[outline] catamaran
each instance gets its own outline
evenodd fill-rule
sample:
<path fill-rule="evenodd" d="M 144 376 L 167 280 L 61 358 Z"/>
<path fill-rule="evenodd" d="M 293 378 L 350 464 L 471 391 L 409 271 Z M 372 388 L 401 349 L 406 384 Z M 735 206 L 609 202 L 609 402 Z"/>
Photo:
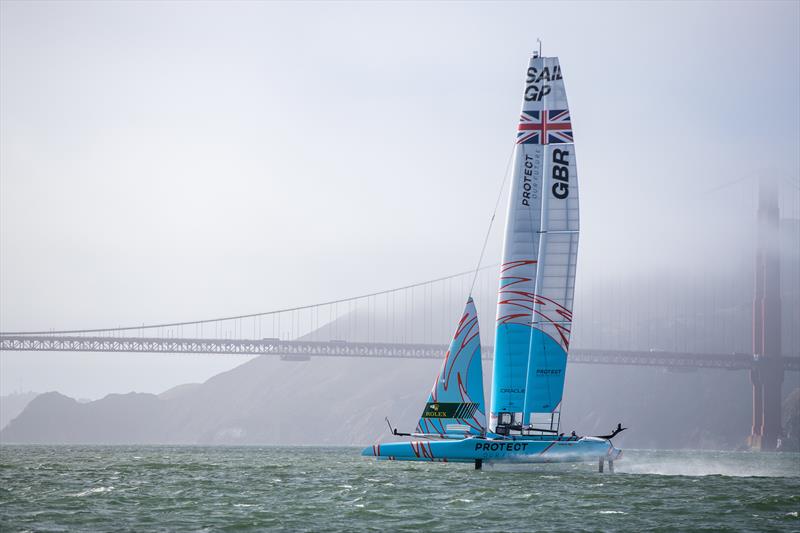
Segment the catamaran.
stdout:
<path fill-rule="evenodd" d="M 471 462 L 480 470 L 484 461 L 553 462 L 599 460 L 600 472 L 607 460 L 610 472 L 621 453 L 610 440 L 623 429 L 620 425 L 612 434 L 597 437 L 560 434 L 560 415 L 571 329 L 579 229 L 578 188 L 573 130 L 559 58 L 542 56 L 534 51 L 527 68 L 522 108 L 516 136 L 499 282 L 490 407 L 487 418 L 484 396 L 480 338 L 476 308 L 470 295 L 414 432 L 402 434 L 388 424 L 393 435 L 413 437 L 411 441 L 377 444 L 363 450 L 362 455 L 392 460 Z"/>

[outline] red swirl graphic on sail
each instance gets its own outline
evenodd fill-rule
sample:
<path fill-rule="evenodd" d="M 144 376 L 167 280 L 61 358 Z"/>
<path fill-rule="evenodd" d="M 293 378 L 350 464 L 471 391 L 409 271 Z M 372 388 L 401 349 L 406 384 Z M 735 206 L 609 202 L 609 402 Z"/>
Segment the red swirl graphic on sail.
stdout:
<path fill-rule="evenodd" d="M 497 323 L 502 324 L 511 322 L 520 323 L 529 323 L 534 304 L 533 277 L 522 275 L 525 270 L 530 270 L 538 261 L 531 259 L 506 262 L 501 265 L 500 287 L 498 293 L 498 311 Z M 509 286 L 524 285 L 519 289 L 509 290 Z M 531 290 L 522 290 L 526 285 Z M 523 270 L 518 274 L 512 270 Z"/>

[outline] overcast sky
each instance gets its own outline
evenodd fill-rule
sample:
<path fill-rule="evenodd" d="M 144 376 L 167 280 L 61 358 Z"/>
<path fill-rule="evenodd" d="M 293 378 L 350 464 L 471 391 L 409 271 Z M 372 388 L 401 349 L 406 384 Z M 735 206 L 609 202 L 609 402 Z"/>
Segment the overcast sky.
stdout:
<path fill-rule="evenodd" d="M 783 212 L 797 217 L 800 176 L 800 4 L 796 2 L 379 3 L 0 2 L 0 330 L 99 327 L 194 319 L 262 311 L 355 295 L 467 270 L 475 263 L 513 141 L 526 63 L 540 36 L 544 54 L 560 56 L 575 129 L 583 210 L 579 281 L 702 265 L 723 269 L 727 251 L 750 241 L 755 176 L 773 172 L 781 178 Z M 236 358 L 22 354 L 0 354 L 0 391 L 57 389 L 84 398 L 131 390 L 156 392 L 175 384 L 203 379 L 237 362 Z M 489 249 L 490 262 L 499 255 L 498 230 Z"/>

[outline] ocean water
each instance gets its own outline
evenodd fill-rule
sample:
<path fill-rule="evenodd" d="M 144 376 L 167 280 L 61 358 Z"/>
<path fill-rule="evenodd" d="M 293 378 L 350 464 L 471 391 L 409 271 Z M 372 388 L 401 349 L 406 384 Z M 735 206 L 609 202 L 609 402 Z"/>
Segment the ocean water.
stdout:
<path fill-rule="evenodd" d="M 358 456 L 359 450 L 350 448 L 271 447 L 77 446 L 16 446 L 0 445 L 0 532 L 21 531 L 479 531 L 800 531 L 800 455 L 709 452 L 626 451 L 614 474 L 598 474 L 596 464 L 488 466 L 477 473 L 470 464 L 379 462 Z"/>

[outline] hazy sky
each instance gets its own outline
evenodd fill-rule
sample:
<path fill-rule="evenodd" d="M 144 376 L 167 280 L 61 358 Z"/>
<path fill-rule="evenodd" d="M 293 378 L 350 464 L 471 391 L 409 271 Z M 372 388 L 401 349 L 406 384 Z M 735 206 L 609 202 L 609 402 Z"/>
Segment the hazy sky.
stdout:
<path fill-rule="evenodd" d="M 783 182 L 783 212 L 797 216 L 800 175 L 800 3 L 795 2 L 379 3 L 21 2 L 0 2 L 0 330 L 99 327 L 201 318 L 262 311 L 359 294 L 467 270 L 475 263 L 513 141 L 525 67 L 539 36 L 544 54 L 560 56 L 575 127 L 583 212 L 579 279 L 683 268 L 699 263 L 720 269 L 730 248 L 746 243 L 753 212 L 754 176 L 775 172 Z M 130 390 L 158 391 L 173 384 L 202 379 L 240 359 L 192 357 L 0 354 L 0 391 L 57 389 L 83 397 Z M 492 262 L 500 252 L 496 236 L 488 254 Z M 743 180 L 717 192 L 716 186 Z"/>

